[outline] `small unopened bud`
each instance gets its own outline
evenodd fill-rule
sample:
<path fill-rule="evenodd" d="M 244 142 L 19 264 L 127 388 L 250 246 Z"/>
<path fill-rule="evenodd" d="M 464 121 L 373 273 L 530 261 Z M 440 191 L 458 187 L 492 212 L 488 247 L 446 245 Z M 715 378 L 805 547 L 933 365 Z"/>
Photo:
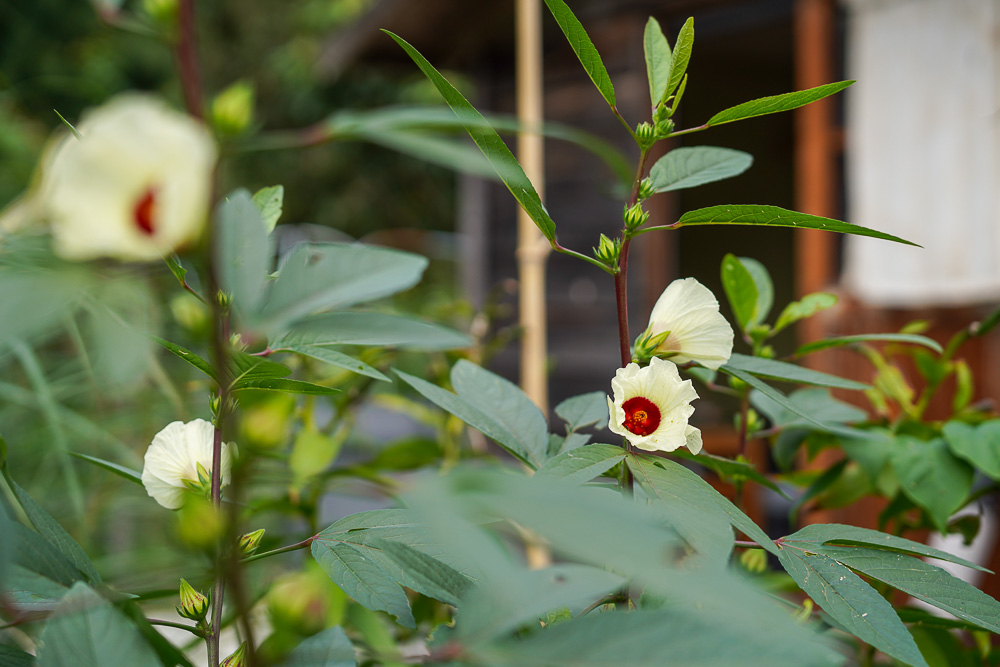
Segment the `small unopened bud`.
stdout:
<path fill-rule="evenodd" d="M 221 398 L 217 393 L 213 393 L 210 402 L 210 409 L 214 419 L 218 418 L 221 406 Z"/>
<path fill-rule="evenodd" d="M 246 642 L 243 642 L 238 649 L 224 660 L 220 665 L 220 667 L 243 667 L 247 664 L 246 659 L 246 654 L 247 646 Z"/>
<path fill-rule="evenodd" d="M 638 194 L 638 199 L 641 201 L 647 199 L 657 192 L 650 178 L 646 178 L 641 182 Z"/>
<path fill-rule="evenodd" d="M 812 599 L 807 598 L 803 600 L 801 609 L 797 611 L 794 615 L 795 620 L 801 624 L 805 624 L 811 616 L 814 606 Z"/>
<path fill-rule="evenodd" d="M 655 128 L 655 134 L 656 140 L 667 138 L 672 133 L 675 125 L 672 119 L 666 119 L 656 123 Z"/>
<path fill-rule="evenodd" d="M 236 135 L 245 131 L 249 126 L 252 120 L 255 102 L 255 94 L 253 85 L 247 81 L 241 79 L 218 94 L 213 101 L 211 107 L 211 117 L 213 124 L 218 132 L 223 135 Z"/>
<path fill-rule="evenodd" d="M 656 131 L 652 125 L 646 121 L 638 125 L 635 132 L 636 136 L 636 140 L 642 150 L 645 150 L 651 147 L 656 141 Z"/>
<path fill-rule="evenodd" d="M 248 347 L 247 343 L 243 340 L 241 334 L 237 332 L 230 335 L 230 344 L 233 349 L 241 352 L 245 351 Z"/>
<path fill-rule="evenodd" d="M 176 24 L 178 13 L 178 5 L 177 0 L 143 0 L 142 5 L 145 12 L 157 23 L 167 27 L 172 27 Z"/>
<path fill-rule="evenodd" d="M 220 306 L 223 310 L 227 310 L 231 307 L 233 298 L 231 294 L 221 290 L 217 294 L 217 300 Z"/>
<path fill-rule="evenodd" d="M 666 359 L 672 356 L 676 356 L 677 351 L 659 350 L 660 346 L 664 344 L 671 332 L 670 331 L 656 332 L 649 328 L 636 340 L 633 351 L 633 360 L 641 364 L 648 363 L 652 357 L 657 356 Z"/>
<path fill-rule="evenodd" d="M 265 532 L 265 529 L 259 529 L 257 530 L 239 537 L 239 547 L 242 553 L 246 555 L 250 555 L 254 553 L 259 546 L 261 540 Z"/>
<path fill-rule="evenodd" d="M 204 621 L 209 608 L 209 601 L 208 597 L 195 590 L 183 577 L 180 581 L 179 593 L 181 604 L 176 609 L 178 614 L 183 617 L 198 622 Z"/>
<path fill-rule="evenodd" d="M 611 268 L 617 267 L 621 249 L 620 240 L 617 239 L 613 240 L 601 233 L 598 247 L 593 249 L 595 258 L 603 264 Z"/>
<path fill-rule="evenodd" d="M 197 480 L 182 479 L 183 483 L 191 490 L 206 495 L 210 494 L 211 486 L 211 473 L 201 462 L 197 462 L 196 465 Z"/>
<path fill-rule="evenodd" d="M 767 569 L 767 555 L 765 551 L 761 549 L 746 549 L 740 556 L 740 564 L 749 572 L 755 574 L 763 574 Z"/>
<path fill-rule="evenodd" d="M 623 219 L 626 228 L 631 231 L 639 228 L 649 219 L 650 214 L 642 209 L 641 203 L 637 203 L 631 207 L 625 207 L 623 214 Z"/>

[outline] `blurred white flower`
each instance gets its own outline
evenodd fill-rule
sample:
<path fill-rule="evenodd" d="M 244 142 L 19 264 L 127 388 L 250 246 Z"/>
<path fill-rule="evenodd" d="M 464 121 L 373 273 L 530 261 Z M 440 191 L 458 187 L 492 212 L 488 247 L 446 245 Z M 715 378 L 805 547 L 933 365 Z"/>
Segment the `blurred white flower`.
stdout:
<path fill-rule="evenodd" d="M 153 261 L 195 240 L 201 235 L 208 214 L 217 148 L 208 130 L 193 118 L 172 109 L 157 99 L 128 93 L 86 114 L 77 127 L 81 138 L 68 134 L 47 152 L 41 163 L 39 184 L 27 195 L 33 199 L 33 211 L 51 224 L 55 252 L 66 259 L 79 260 L 107 257 L 128 261 Z"/>
<path fill-rule="evenodd" d="M 189 491 L 205 491 L 209 488 L 214 436 L 214 425 L 200 418 L 187 423 L 176 421 L 169 424 L 156 435 L 146 452 L 141 478 L 149 496 L 168 509 L 178 509 L 184 504 L 185 496 Z M 230 481 L 231 463 L 230 445 L 223 443 L 221 464 L 222 486 L 226 486 Z"/>
<path fill-rule="evenodd" d="M 637 359 L 644 360 L 653 356 L 669 358 L 676 363 L 696 362 L 709 369 L 716 370 L 731 357 L 734 334 L 730 325 L 719 311 L 719 304 L 712 292 L 692 277 L 673 281 L 660 296 L 652 310 L 648 328 L 636 342 L 635 351 Z"/>
<path fill-rule="evenodd" d="M 695 409 L 689 403 L 698 396 L 690 380 L 681 380 L 677 367 L 672 362 L 653 357 L 645 368 L 633 363 L 617 371 L 612 383 L 614 399 L 608 398 L 610 417 L 609 428 L 615 433 L 626 437 L 632 446 L 647 451 L 673 451 L 686 445 L 695 455 L 702 449 L 702 442 L 700 430 L 687 424 Z"/>

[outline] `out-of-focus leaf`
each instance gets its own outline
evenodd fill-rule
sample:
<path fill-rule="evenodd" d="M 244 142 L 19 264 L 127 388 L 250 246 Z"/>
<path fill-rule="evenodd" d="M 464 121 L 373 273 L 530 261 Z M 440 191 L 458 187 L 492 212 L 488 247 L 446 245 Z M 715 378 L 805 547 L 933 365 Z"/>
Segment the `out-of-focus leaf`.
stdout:
<path fill-rule="evenodd" d="M 941 438 L 925 441 L 909 436 L 898 436 L 896 440 L 896 446 L 891 461 L 893 469 L 900 481 L 903 492 L 915 503 L 926 510 L 937 527 L 942 531 L 946 528 L 948 520 L 966 502 L 973 480 L 974 470 L 968 463 L 953 456 L 945 440 Z"/>
<path fill-rule="evenodd" d="M 686 212 L 672 227 L 676 228 L 690 226 L 717 225 L 743 225 L 792 228 L 799 229 L 814 229 L 877 238 L 909 245 L 918 245 L 898 237 L 875 230 L 836 220 L 792 211 L 773 206 L 759 205 L 719 205 Z"/>
<path fill-rule="evenodd" d="M 734 255 L 728 254 L 724 257 L 721 267 L 721 275 L 723 286 L 731 307 L 741 330 L 747 331 L 757 316 L 757 307 L 760 297 L 756 284 L 748 268 Z"/>
<path fill-rule="evenodd" d="M 10 484 L 22 508 L 40 535 L 86 576 L 88 582 L 101 584 L 101 578 L 91 560 L 80 546 L 60 524 L 28 495 L 21 487 L 11 480 Z"/>
<path fill-rule="evenodd" d="M 282 213 L 283 203 L 284 189 L 282 185 L 277 185 L 263 188 L 254 193 L 252 200 L 257 207 L 260 213 L 261 219 L 267 232 L 273 231 Z"/>
<path fill-rule="evenodd" d="M 906 343 L 924 346 L 939 353 L 943 352 L 940 344 L 933 340 L 924 336 L 913 334 L 871 334 L 839 337 L 820 340 L 802 345 L 794 352 L 797 358 L 820 350 L 857 344 L 867 342 L 891 342 Z"/>
<path fill-rule="evenodd" d="M 747 170 L 753 164 L 753 156 L 744 152 L 725 148 L 705 146 L 675 148 L 659 159 L 650 170 L 649 177 L 657 193 L 690 188 L 736 176 Z"/>
<path fill-rule="evenodd" d="M 32 667 L 35 663 L 35 656 L 10 646 L 4 644 L 0 644 L 0 667 Z"/>
<path fill-rule="evenodd" d="M 575 16 L 563 0 L 544 0 L 546 4 L 587 73 L 609 106 L 614 107 L 616 103 L 615 92 L 606 68 L 600 56 L 579 20 Z"/>
<path fill-rule="evenodd" d="M 296 353 L 316 359 L 340 368 L 346 369 L 377 380 L 389 381 L 388 377 L 373 367 L 330 346 L 311 344 L 285 344 L 281 348 L 273 351 Z"/>
<path fill-rule="evenodd" d="M 472 341 L 467 335 L 449 328 L 407 316 L 384 313 L 351 311 L 317 315 L 299 322 L 289 331 L 271 342 L 272 349 L 280 349 L 340 345 L 357 345 L 426 350 L 443 350 L 469 346 Z"/>
<path fill-rule="evenodd" d="M 789 410 L 769 397 L 758 391 L 750 392 L 751 404 L 771 421 L 773 426 L 785 429 L 801 428 L 811 424 L 799 414 L 806 413 L 825 424 L 846 424 L 864 421 L 868 415 L 863 409 L 835 399 L 827 389 L 814 388 L 812 389 L 801 389 L 790 394 L 786 400 L 795 407 L 796 411 Z M 872 432 L 871 437 L 880 435 Z"/>
<path fill-rule="evenodd" d="M 357 667 L 354 647 L 340 626 L 334 626 L 308 638 L 297 646 L 283 663 L 283 667 Z"/>
<path fill-rule="evenodd" d="M 78 667 L 104 667 L 115 665 L 153 666 L 159 664 L 156 654 L 145 641 L 136 628 L 112 605 L 103 599 L 83 583 L 78 583 L 69 592 L 46 624 L 41 636 L 41 647 L 38 653 L 37 663 L 39 667 L 64 667 L 69 664 Z"/>
<path fill-rule="evenodd" d="M 219 285 L 222 290 L 232 295 L 235 309 L 242 314 L 245 321 L 250 321 L 262 301 L 273 254 L 273 246 L 257 206 L 247 191 L 241 189 L 234 192 L 219 205 L 216 212 L 218 241 L 215 245 L 217 254 L 215 262 L 218 269 Z"/>
<path fill-rule="evenodd" d="M 407 573 L 409 580 L 417 582 L 417 589 L 425 595 L 455 606 L 468 592 L 473 584 L 469 578 L 442 562 L 403 543 L 390 540 L 372 542 L 373 547 L 380 549 L 402 569 Z"/>
<path fill-rule="evenodd" d="M 152 340 L 183 360 L 190 364 L 207 375 L 214 380 L 218 380 L 217 375 L 213 366 L 209 362 L 193 352 L 167 340 L 153 336 L 149 336 Z"/>
<path fill-rule="evenodd" d="M 976 426 L 953 420 L 946 423 L 943 428 L 943 435 L 953 453 L 971 464 L 978 470 L 995 480 L 1000 480 L 1000 419 L 994 419 L 982 423 Z"/>
<path fill-rule="evenodd" d="M 751 480 L 768 488 L 780 495 L 789 498 L 787 494 L 769 478 L 760 472 L 751 463 L 726 458 L 702 452 L 702 453 L 695 455 L 683 450 L 678 450 L 673 453 L 676 457 L 695 462 L 713 471 L 721 478 L 728 481 L 736 479 Z"/>
<path fill-rule="evenodd" d="M 390 249 L 360 244 L 304 244 L 297 247 L 281 265 L 279 273 L 257 323 L 260 328 L 270 331 L 279 331 L 287 324 L 317 312 L 343 308 L 392 295 L 417 284 L 429 260 L 418 255 Z"/>
<path fill-rule="evenodd" d="M 727 109 L 716 114 L 706 123 L 707 127 L 763 115 L 795 109 L 836 93 L 852 85 L 855 81 L 843 81 L 823 85 L 810 89 L 752 100 Z"/>
<path fill-rule="evenodd" d="M 801 300 L 789 303 L 782 311 L 775 323 L 773 330 L 774 334 L 800 320 L 809 318 L 822 311 L 833 307 L 838 301 L 838 297 L 832 293 L 817 292 L 805 296 Z"/>
<path fill-rule="evenodd" d="M 592 444 L 562 453 L 550 459 L 537 471 L 536 476 L 551 476 L 583 483 L 596 477 L 620 463 L 625 457 L 625 450 L 621 447 L 605 444 Z"/>

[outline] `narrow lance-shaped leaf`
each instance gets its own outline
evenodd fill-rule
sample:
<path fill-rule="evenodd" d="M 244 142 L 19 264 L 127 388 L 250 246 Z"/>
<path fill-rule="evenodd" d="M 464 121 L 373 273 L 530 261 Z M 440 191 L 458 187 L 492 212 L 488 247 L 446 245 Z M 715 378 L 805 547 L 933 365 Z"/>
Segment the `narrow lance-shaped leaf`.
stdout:
<path fill-rule="evenodd" d="M 785 362 L 733 353 L 726 365 L 730 367 L 760 376 L 783 381 L 820 386 L 857 390 L 869 389 L 869 385 L 826 373 Z"/>
<path fill-rule="evenodd" d="M 587 73 L 609 106 L 614 107 L 616 103 L 615 92 L 606 68 L 597 51 L 582 25 L 563 0 L 544 0 L 546 4 Z"/>
<path fill-rule="evenodd" d="M 887 334 L 869 334 L 831 338 L 812 342 L 801 346 L 796 351 L 794 356 L 798 357 L 824 349 L 847 346 L 867 342 L 891 342 L 906 343 L 924 346 L 939 353 L 943 351 L 939 343 L 927 337 L 916 334 L 908 334 L 891 333 Z"/>
<path fill-rule="evenodd" d="M 806 214 L 766 205 L 720 205 L 695 210 L 685 213 L 672 227 L 676 228 L 688 226 L 715 225 L 745 225 L 813 229 L 877 238 L 920 247 L 916 244 L 886 233 L 857 225 L 828 218 Z"/>
<path fill-rule="evenodd" d="M 547 239 L 551 241 L 555 239 L 555 224 L 549 216 L 533 186 L 514 156 L 495 130 L 488 126 L 483 118 L 467 99 L 438 72 L 417 50 L 404 40 L 391 32 L 384 31 L 401 46 L 430 80 L 459 118 L 468 117 L 471 121 L 465 125 L 467 132 L 489 161 L 512 194 Z"/>
<path fill-rule="evenodd" d="M 694 36 L 693 18 L 688 18 L 681 29 L 674 47 L 670 76 L 664 95 L 664 99 L 668 98 L 675 90 L 685 77 L 692 52 Z"/>
<path fill-rule="evenodd" d="M 650 16 L 645 27 L 643 44 L 647 75 L 650 92 L 651 103 L 654 107 L 663 100 L 666 94 L 666 89 L 670 76 L 672 57 L 670 46 L 662 31 L 660 24 L 654 18 Z"/>
<path fill-rule="evenodd" d="M 806 295 L 799 301 L 789 303 L 781 312 L 773 328 L 773 332 L 777 333 L 793 323 L 810 317 L 837 304 L 839 298 L 834 294 L 822 292 L 817 292 Z"/>
<path fill-rule="evenodd" d="M 801 107 L 836 93 L 852 85 L 855 81 L 844 81 L 828 84 L 805 90 L 752 100 L 724 110 L 716 114 L 707 122 L 705 126 L 713 126 L 759 116 L 786 111 Z"/>
<path fill-rule="evenodd" d="M 739 175 L 748 169 L 753 163 L 753 158 L 750 154 L 732 149 L 708 146 L 678 148 L 671 151 L 658 160 L 651 169 L 649 176 L 653 186 L 658 193 L 694 187 Z"/>

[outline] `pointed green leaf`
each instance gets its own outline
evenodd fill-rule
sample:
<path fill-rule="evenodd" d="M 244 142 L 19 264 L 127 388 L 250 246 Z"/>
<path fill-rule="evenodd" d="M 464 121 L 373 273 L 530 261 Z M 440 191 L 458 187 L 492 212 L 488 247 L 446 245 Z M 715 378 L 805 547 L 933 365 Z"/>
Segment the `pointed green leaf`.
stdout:
<path fill-rule="evenodd" d="M 503 141 L 475 109 L 420 53 L 404 40 L 390 32 L 384 31 L 403 48 L 435 86 L 458 117 L 471 119 L 466 125 L 467 132 L 486 157 L 508 189 L 547 239 L 551 241 L 555 239 L 555 225 L 545 209 L 537 193 L 514 156 Z"/>
<path fill-rule="evenodd" d="M 64 667 L 69 664 L 78 667 L 106 667 L 110 665 L 134 665 L 138 667 L 151 667 L 160 663 L 156 655 L 137 630 L 116 608 L 84 584 L 79 582 L 70 590 L 46 624 L 41 634 L 41 642 L 37 660 L 38 667 Z"/>
<path fill-rule="evenodd" d="M 186 277 L 187 271 L 181 264 L 179 257 L 175 254 L 173 254 L 164 257 L 164 261 L 181 286 L 186 285 Z"/>
<path fill-rule="evenodd" d="M 653 508 L 700 554 L 710 562 L 723 566 L 727 563 L 734 544 L 734 536 L 731 526 L 731 516 L 719 501 L 722 497 L 706 482 L 694 473 L 664 458 L 661 467 L 655 459 L 629 456 L 626 460 L 636 482 L 650 501 Z M 769 539 L 761 532 L 754 533 L 768 543 Z"/>
<path fill-rule="evenodd" d="M 757 376 L 777 380 L 818 386 L 857 390 L 869 389 L 869 385 L 826 373 L 785 362 L 733 353 L 725 366 L 747 372 Z"/>
<path fill-rule="evenodd" d="M 306 639 L 295 648 L 282 665 L 286 667 L 356 667 L 357 663 L 354 648 L 341 626 L 334 626 Z"/>
<path fill-rule="evenodd" d="M 198 355 L 178 345 L 164 339 L 154 336 L 149 336 L 152 340 L 204 373 L 214 380 L 218 380 L 214 367 L 207 361 Z"/>
<path fill-rule="evenodd" d="M 117 464 L 95 457 L 75 452 L 68 452 L 73 456 L 82 460 L 87 461 L 96 465 L 137 484 L 142 485 L 141 472 L 133 470 L 124 466 Z"/>
<path fill-rule="evenodd" d="M 520 437 L 512 432 L 493 415 L 482 410 L 453 393 L 417 377 L 395 370 L 396 375 L 437 406 L 456 416 L 468 425 L 478 430 L 494 440 L 519 460 L 533 468 L 539 467 L 545 461 L 530 450 Z"/>
<path fill-rule="evenodd" d="M 920 247 L 913 243 L 886 233 L 852 224 L 827 218 L 791 211 L 774 206 L 758 205 L 719 205 L 686 212 L 672 227 L 711 225 L 744 225 L 813 229 L 877 238 Z"/>
<path fill-rule="evenodd" d="M 472 581 L 466 576 L 437 559 L 400 542 L 389 540 L 372 541 L 371 546 L 380 550 L 407 574 L 407 579 L 402 583 L 425 595 L 452 605 L 457 605 L 460 599 L 466 595 L 472 586 Z"/>
<path fill-rule="evenodd" d="M 897 445 L 891 459 L 892 467 L 899 479 L 903 492 L 915 503 L 926 510 L 939 530 L 944 530 L 950 517 L 965 504 L 973 481 L 974 470 L 968 463 L 953 456 L 945 440 L 941 438 L 925 441 L 909 436 L 900 436 L 895 439 Z"/>
<path fill-rule="evenodd" d="M 694 37 L 693 18 L 689 17 L 681 28 L 674 46 L 669 80 L 665 92 L 664 99 L 673 94 L 686 75 L 688 65 L 691 57 Z"/>
<path fill-rule="evenodd" d="M 767 270 L 760 261 L 748 257 L 740 257 L 739 260 L 749 273 L 757 290 L 757 299 L 753 311 L 753 316 L 748 324 L 751 328 L 761 324 L 767 319 L 773 304 L 774 296 L 773 283 Z"/>
<path fill-rule="evenodd" d="M 409 628 L 416 627 L 406 596 L 400 586 L 380 567 L 350 545 L 343 543 L 329 543 L 316 539 L 311 546 L 312 555 L 327 574 L 346 594 L 363 606 L 374 611 L 383 611 L 395 617 L 400 624 Z"/>
<path fill-rule="evenodd" d="M 748 169 L 753 163 L 753 156 L 742 151 L 709 146 L 675 148 L 659 159 L 650 170 L 649 177 L 657 193 L 695 187 L 739 175 Z"/>
<path fill-rule="evenodd" d="M 234 383 L 231 388 L 234 391 L 248 389 L 269 390 L 295 394 L 316 395 L 331 395 L 341 392 L 337 389 L 309 382 L 285 378 L 265 377 L 245 377 Z"/>
<path fill-rule="evenodd" d="M 469 346 L 473 342 L 468 336 L 452 329 L 411 317 L 387 313 L 367 312 L 340 312 L 314 316 L 301 321 L 271 343 L 272 349 L 280 349 L 337 345 L 357 345 L 425 350 L 445 350 Z"/>
<path fill-rule="evenodd" d="M 337 367 L 346 369 L 377 380 L 389 381 L 388 377 L 370 365 L 328 346 L 316 344 L 290 344 L 286 343 L 274 352 L 287 352 L 301 354 L 319 360 Z"/>
<path fill-rule="evenodd" d="M 219 285 L 222 290 L 232 295 L 235 307 L 247 321 L 254 315 L 262 299 L 271 267 L 273 252 L 272 242 L 261 218 L 260 212 L 247 191 L 240 189 L 229 195 L 218 207 L 216 213 L 216 232 L 217 236 L 215 264 L 218 270 Z"/>
<path fill-rule="evenodd" d="M 536 476 L 551 476 L 583 483 L 591 480 L 620 463 L 625 457 L 625 452 L 622 447 L 605 444 L 592 444 L 564 452 L 550 459 L 536 472 Z"/>
<path fill-rule="evenodd" d="M 11 480 L 10 484 L 23 510 L 41 536 L 70 562 L 84 574 L 90 583 L 101 583 L 101 578 L 92 562 L 86 553 L 67 531 L 46 511 L 31 498 L 21 487 Z"/>
<path fill-rule="evenodd" d="M 871 334 L 837 337 L 816 341 L 800 346 L 793 356 L 800 357 L 820 350 L 853 345 L 866 342 L 894 342 L 921 345 L 940 353 L 944 351 L 938 342 L 924 336 L 913 334 L 891 333 L 887 334 Z"/>
<path fill-rule="evenodd" d="M 616 103 L 615 91 L 605 66 L 600 56 L 579 20 L 575 16 L 563 0 L 545 0 L 545 3 L 589 76 L 609 106 L 614 107 Z"/>
<path fill-rule="evenodd" d="M 829 547 L 823 547 L 823 554 L 860 573 L 889 585 L 913 597 L 994 633 L 1000 633 L 1000 603 L 975 587 L 940 568 L 908 555 L 855 547 Z"/>
<path fill-rule="evenodd" d="M 825 611 L 846 630 L 884 653 L 914 667 L 928 667 L 914 641 L 888 601 L 850 570 L 831 558 L 790 547 L 782 547 L 777 555 L 781 564 L 801 588 Z"/>
<path fill-rule="evenodd" d="M 571 431 L 608 421 L 609 417 L 607 399 L 607 395 L 601 391 L 595 391 L 568 398 L 555 407 L 555 413 L 567 423 L 567 429 Z"/>
<path fill-rule="evenodd" d="M 672 55 L 670 46 L 662 31 L 660 24 L 651 16 L 645 26 L 643 43 L 647 77 L 649 85 L 651 104 L 654 108 L 665 98 L 667 85 L 669 80 L 672 61 Z"/>
<path fill-rule="evenodd" d="M 982 423 L 976 426 L 953 420 L 946 423 L 943 428 L 943 434 L 952 452 L 995 480 L 1000 480 L 1000 420 L 994 419 Z"/>
<path fill-rule="evenodd" d="M 320 244 L 302 244 L 292 251 L 281 267 L 261 316 L 260 326 L 272 330 L 283 329 L 284 325 L 318 312 L 343 308 L 392 295 L 411 287 L 418 282 L 428 264 L 427 258 L 411 253 L 361 244 L 324 243 Z"/>
<path fill-rule="evenodd" d="M 870 529 L 842 524 L 812 524 L 783 539 L 784 542 L 801 542 L 814 544 L 818 546 L 826 545 L 845 546 L 860 546 L 938 559 L 982 571 L 989 571 L 968 560 L 918 542 Z"/>
<path fill-rule="evenodd" d="M 547 456 L 548 446 L 548 427 L 544 416 L 532 400 L 515 384 L 467 360 L 459 360 L 451 370 L 451 381 L 459 397 L 469 404 L 496 420 L 517 437 L 522 446 L 536 466 L 541 464 Z"/>
<path fill-rule="evenodd" d="M 753 481 L 766 487 L 790 500 L 788 494 L 764 474 L 760 472 L 751 463 L 726 458 L 702 452 L 696 455 L 681 449 L 672 453 L 679 458 L 695 462 L 714 472 L 721 478 L 725 480 L 743 479 Z"/>
<path fill-rule="evenodd" d="M 705 125 L 712 126 L 768 114 L 786 111 L 798 108 L 841 91 L 854 83 L 854 81 L 844 81 L 828 84 L 805 90 L 757 99 L 743 103 L 720 112 L 713 116 Z"/>
<path fill-rule="evenodd" d="M 789 303 L 781 312 L 773 328 L 773 333 L 777 333 L 793 323 L 810 317 L 837 304 L 839 298 L 832 293 L 817 292 L 805 296 L 799 301 Z"/>
<path fill-rule="evenodd" d="M 277 185 L 263 188 L 257 191 L 253 196 L 252 200 L 259 210 L 262 221 L 268 233 L 273 231 L 282 213 L 284 189 L 282 185 Z"/>
<path fill-rule="evenodd" d="M 13 529 L 14 557 L 15 569 L 20 566 L 43 577 L 66 587 L 72 586 L 75 582 L 84 580 L 84 574 L 65 555 L 38 533 L 17 522 L 11 521 L 7 525 Z"/>

